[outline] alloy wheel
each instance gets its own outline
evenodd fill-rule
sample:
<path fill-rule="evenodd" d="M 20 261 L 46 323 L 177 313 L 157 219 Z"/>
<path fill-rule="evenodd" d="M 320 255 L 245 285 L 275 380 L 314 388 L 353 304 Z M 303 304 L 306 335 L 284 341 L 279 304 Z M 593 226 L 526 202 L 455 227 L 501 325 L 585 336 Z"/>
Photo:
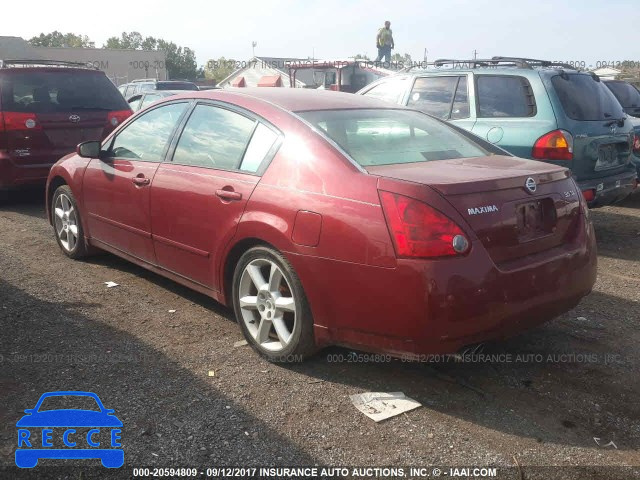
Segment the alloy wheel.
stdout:
<path fill-rule="evenodd" d="M 251 261 L 245 268 L 240 279 L 238 291 L 240 309 L 242 318 L 249 333 L 259 346 L 272 352 L 278 352 L 284 349 L 291 342 L 296 325 L 297 318 L 296 311 L 296 300 L 293 295 L 293 290 L 279 266 L 271 260 L 262 258 Z"/>
<path fill-rule="evenodd" d="M 54 219 L 55 229 L 61 244 L 67 252 L 72 252 L 77 245 L 79 232 L 78 227 L 77 215 L 70 198 L 63 193 L 57 196 L 54 207 Z"/>

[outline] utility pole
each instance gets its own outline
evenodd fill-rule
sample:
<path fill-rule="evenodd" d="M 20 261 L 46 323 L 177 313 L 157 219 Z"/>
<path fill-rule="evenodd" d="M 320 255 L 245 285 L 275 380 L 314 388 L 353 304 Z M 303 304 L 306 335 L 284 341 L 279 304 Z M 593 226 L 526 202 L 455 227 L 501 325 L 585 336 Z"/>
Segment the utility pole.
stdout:
<path fill-rule="evenodd" d="M 257 42 L 256 41 L 252 41 L 252 57 L 255 57 L 255 47 L 257 46 Z"/>
<path fill-rule="evenodd" d="M 477 52 L 478 54 L 477 50 L 474 49 L 473 51 L 474 59 L 475 61 L 477 58 Z"/>
<path fill-rule="evenodd" d="M 424 62 L 426 65 L 427 61 L 427 57 L 428 51 L 426 47 L 424 50 Z"/>

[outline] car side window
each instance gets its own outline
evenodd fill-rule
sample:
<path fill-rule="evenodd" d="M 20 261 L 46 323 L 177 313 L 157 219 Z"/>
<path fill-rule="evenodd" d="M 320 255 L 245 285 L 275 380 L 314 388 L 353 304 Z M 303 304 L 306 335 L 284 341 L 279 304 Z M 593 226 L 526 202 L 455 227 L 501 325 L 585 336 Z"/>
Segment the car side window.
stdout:
<path fill-rule="evenodd" d="M 260 168 L 264 160 L 272 149 L 278 138 L 278 134 L 268 127 L 261 123 L 258 123 L 247 148 L 240 165 L 240 170 L 245 172 L 256 173 Z"/>
<path fill-rule="evenodd" d="M 451 120 L 469 118 L 470 114 L 470 109 L 468 93 L 467 76 L 461 76 L 459 80 L 451 114 Z"/>
<path fill-rule="evenodd" d="M 536 111 L 536 107 L 535 100 L 531 86 L 526 78 L 518 76 L 478 75 L 477 78 L 478 112 L 478 117 L 490 118 L 501 117 L 530 117 L 535 115 Z"/>
<path fill-rule="evenodd" d="M 136 110 L 140 109 L 140 105 L 142 100 L 142 96 L 141 95 L 137 95 L 130 98 L 128 101 L 130 108 L 134 111 L 138 111 Z"/>
<path fill-rule="evenodd" d="M 456 87 L 458 83 L 459 76 L 436 76 L 432 77 L 424 77 L 416 79 L 407 105 L 442 119 L 449 119 L 450 115 L 452 102 L 456 91 Z"/>
<path fill-rule="evenodd" d="M 186 124 L 178 142 L 173 157 L 173 162 L 178 164 L 229 170 L 239 169 L 243 157 L 257 125 L 256 121 L 238 113 L 220 107 L 204 104 L 200 104 L 195 107 Z"/>
<path fill-rule="evenodd" d="M 107 151 L 108 157 L 150 162 L 162 162 L 165 149 L 181 116 L 188 106 L 188 102 L 183 102 L 161 106 L 143 114 L 135 119 L 117 134 Z"/>
<path fill-rule="evenodd" d="M 139 107 L 141 109 L 146 107 L 152 103 L 160 99 L 161 97 L 160 95 L 156 94 L 146 94 L 142 100 Z"/>
<path fill-rule="evenodd" d="M 382 82 L 364 93 L 364 95 L 395 103 L 400 103 L 403 99 L 407 82 L 407 78 L 393 79 L 393 78 Z"/>

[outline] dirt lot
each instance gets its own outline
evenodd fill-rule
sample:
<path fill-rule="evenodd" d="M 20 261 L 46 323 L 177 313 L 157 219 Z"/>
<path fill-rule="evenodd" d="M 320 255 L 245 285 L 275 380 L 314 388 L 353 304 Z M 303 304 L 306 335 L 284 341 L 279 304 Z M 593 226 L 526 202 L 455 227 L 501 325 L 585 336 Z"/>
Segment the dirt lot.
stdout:
<path fill-rule="evenodd" d="M 230 312 L 213 301 L 108 254 L 83 262 L 69 260 L 60 252 L 44 215 L 41 191 L 10 195 L 0 207 L 0 466 L 13 466 L 17 421 L 25 408 L 32 408 L 42 392 L 62 389 L 94 391 L 122 421 L 126 476 L 134 466 L 309 465 L 370 466 L 497 466 L 500 478 L 640 478 L 640 193 L 618 206 L 592 211 L 599 243 L 599 277 L 593 293 L 574 310 L 543 327 L 483 350 L 511 361 L 411 364 L 395 361 L 379 363 L 352 362 L 348 349 L 328 349 L 301 366 L 270 365 L 247 347 L 232 346 L 242 336 Z M 424 404 L 422 408 L 378 424 L 356 411 L 347 396 L 368 391 L 401 391 Z M 548 465 L 585 467 L 581 469 L 535 468 Z M 116 281 L 120 286 L 106 289 L 105 281 Z M 83 472 L 70 469 L 76 479 Z M 341 354 L 345 362 L 334 362 Z"/>

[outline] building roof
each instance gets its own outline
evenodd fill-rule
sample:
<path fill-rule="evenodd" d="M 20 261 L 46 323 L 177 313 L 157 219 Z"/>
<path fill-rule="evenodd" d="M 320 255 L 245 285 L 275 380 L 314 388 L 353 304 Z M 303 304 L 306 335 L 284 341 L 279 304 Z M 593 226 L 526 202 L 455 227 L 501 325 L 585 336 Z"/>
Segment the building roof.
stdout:
<path fill-rule="evenodd" d="M 4 36 L 0 36 L 0 59 L 10 60 L 11 59 L 43 59 L 44 57 L 33 47 L 26 41 L 20 37 Z"/>
<path fill-rule="evenodd" d="M 289 82 L 289 64 L 296 62 L 301 62 L 309 60 L 307 59 L 276 57 L 258 57 L 256 56 L 245 62 L 242 62 L 242 66 L 220 81 L 217 85 L 224 86 L 228 83 L 231 84 L 238 75 L 244 76 L 246 84 L 257 84 L 261 78 L 267 74 L 274 76 L 281 75 L 283 84 Z M 296 85 L 300 87 L 306 86 L 303 82 L 296 80 Z"/>

